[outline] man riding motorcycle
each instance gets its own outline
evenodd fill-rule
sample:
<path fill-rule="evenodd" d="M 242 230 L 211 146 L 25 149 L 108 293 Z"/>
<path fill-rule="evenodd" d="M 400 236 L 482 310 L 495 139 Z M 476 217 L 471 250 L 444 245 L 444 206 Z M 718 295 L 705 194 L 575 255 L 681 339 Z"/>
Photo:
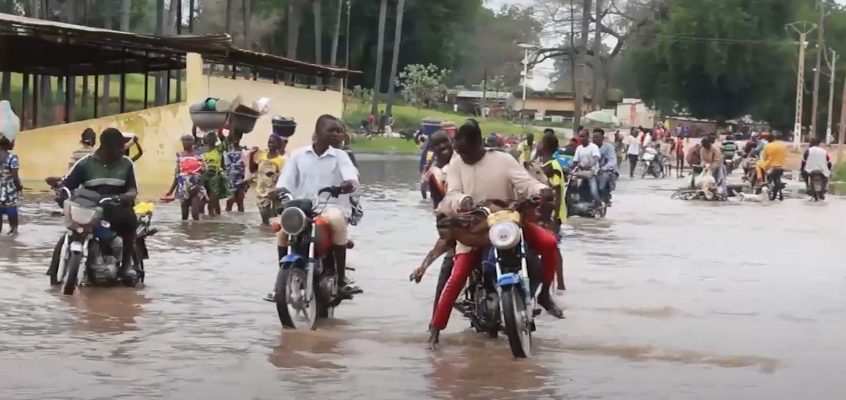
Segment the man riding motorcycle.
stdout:
<path fill-rule="evenodd" d="M 770 170 L 783 167 L 788 155 L 788 148 L 781 139 L 779 134 L 774 133 L 766 137 L 768 143 L 764 145 L 760 160 L 756 163 L 756 178 L 751 187 L 757 187 L 755 186 L 763 181 L 765 176 Z"/>
<path fill-rule="evenodd" d="M 598 146 L 594 143 L 589 141 L 587 130 L 581 132 L 580 137 L 580 143 L 582 143 L 577 149 L 574 158 L 574 170 L 578 169 L 577 174 L 582 175 L 588 183 L 590 188 L 590 192 L 593 198 L 594 203 L 598 205 L 602 203 L 601 199 L 599 195 L 598 183 L 596 175 L 601 158 L 601 154 Z"/>
<path fill-rule="evenodd" d="M 615 188 L 616 182 L 618 175 L 618 166 L 615 148 L 613 144 L 605 142 L 605 131 L 600 128 L 593 129 L 593 143 L 599 147 L 600 155 L 598 181 L 598 188 L 600 193 L 606 193 L 608 202 L 610 202 L 611 194 Z"/>
<path fill-rule="evenodd" d="M 138 222 L 133 206 L 137 195 L 137 185 L 132 161 L 124 155 L 124 137 L 120 131 L 114 128 L 107 128 L 101 134 L 99 148 L 91 154 L 83 157 L 76 162 L 63 182 L 63 186 L 72 191 L 80 187 L 96 192 L 104 197 L 113 197 L 119 200 L 119 205 L 104 205 L 103 210 L 103 220 L 110 224 L 110 229 L 120 236 L 123 242 L 123 253 L 114 255 L 118 262 L 118 277 L 125 282 L 135 281 L 137 271 L 127 267 L 131 264 L 131 256 L 134 252 L 135 235 Z"/>
<path fill-rule="evenodd" d="M 332 248 L 338 267 L 336 271 L 343 288 L 343 293 L 349 295 L 360 292 L 359 288 L 350 287 L 345 277 L 346 253 L 348 242 L 348 225 L 351 215 L 349 194 L 353 192 L 359 184 L 358 171 L 345 151 L 333 146 L 341 142 L 342 130 L 335 117 L 328 115 L 321 115 L 316 122 L 314 141 L 312 145 L 295 151 L 286 162 L 276 185 L 276 193 L 289 193 L 296 199 L 316 199 L 320 190 L 327 187 L 339 187 L 343 190 L 340 196 L 328 199 L 328 205 L 321 215 L 329 224 L 331 231 Z M 288 254 L 287 236 L 282 234 L 277 245 L 280 259 Z"/>
<path fill-rule="evenodd" d="M 803 180 L 809 188 L 810 186 L 810 179 L 811 173 L 816 171 L 823 175 L 823 188 L 827 187 L 828 180 L 831 174 L 832 165 L 831 158 L 827 151 L 819 147 L 820 141 L 817 137 L 810 138 L 810 147 L 803 153 L 803 160 L 801 164 L 801 172 Z"/>
<path fill-rule="evenodd" d="M 479 125 L 475 120 L 468 120 L 458 131 L 455 137 L 455 152 L 460 156 L 451 158 L 447 180 L 448 194 L 439 207 L 439 212 L 454 214 L 460 210 L 471 210 L 476 202 L 488 200 L 516 200 L 518 194 L 524 198 L 539 195 L 549 198 L 553 197 L 552 190 L 535 179 L 512 157 L 506 153 L 486 150 Z M 433 350 L 438 347 L 440 331 L 446 327 L 451 311 L 473 268 L 481 264 L 484 249 L 470 247 L 459 242 L 456 247 L 456 253 L 453 270 L 444 288 L 431 322 L 430 346 Z M 537 302 L 555 316 L 562 319 L 563 313 L 554 302 L 550 293 L 550 288 L 558 263 L 557 240 L 553 234 L 536 224 L 526 221 L 523 225 L 523 231 L 527 244 L 540 255 L 543 273 L 543 288 Z"/>

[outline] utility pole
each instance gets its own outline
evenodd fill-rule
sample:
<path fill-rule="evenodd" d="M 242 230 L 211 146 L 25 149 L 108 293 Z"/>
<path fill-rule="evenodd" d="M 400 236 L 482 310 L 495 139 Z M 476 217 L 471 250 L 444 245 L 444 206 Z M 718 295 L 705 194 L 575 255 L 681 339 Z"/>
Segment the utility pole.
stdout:
<path fill-rule="evenodd" d="M 826 57 L 826 63 L 828 64 L 830 72 L 830 81 L 828 110 L 827 117 L 827 121 L 825 143 L 829 144 L 833 142 L 832 130 L 833 106 L 834 95 L 835 87 L 836 73 L 835 66 L 836 68 L 837 52 L 833 49 L 827 49 L 831 51 L 831 62 L 828 62 L 828 57 Z"/>
<path fill-rule="evenodd" d="M 819 0 L 820 18 L 818 29 L 818 36 L 816 60 L 816 69 L 814 73 L 814 83 L 812 104 L 811 125 L 811 129 L 809 133 L 809 138 L 817 135 L 818 107 L 820 83 L 821 63 L 824 50 L 825 52 L 824 39 L 825 7 L 827 0 Z"/>
<path fill-rule="evenodd" d="M 794 147 L 797 151 L 800 146 L 802 124 L 804 79 L 805 53 L 805 49 L 808 43 L 806 42 L 807 34 L 816 29 L 816 24 L 805 21 L 799 21 L 787 25 L 788 28 L 792 29 L 799 34 L 799 55 L 797 69 L 796 107 L 795 109 L 794 140 Z"/>
<path fill-rule="evenodd" d="M 844 143 L 844 138 L 846 138 L 846 79 L 844 79 L 844 83 L 842 95 L 842 99 L 840 121 L 839 128 L 838 149 L 837 162 L 840 162 L 842 160 L 842 156 Z"/>

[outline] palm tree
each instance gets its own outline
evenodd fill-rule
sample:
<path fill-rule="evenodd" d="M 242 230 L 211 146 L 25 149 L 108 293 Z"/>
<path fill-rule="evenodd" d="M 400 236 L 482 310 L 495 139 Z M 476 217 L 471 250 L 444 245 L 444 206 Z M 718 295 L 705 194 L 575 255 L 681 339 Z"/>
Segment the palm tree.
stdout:
<path fill-rule="evenodd" d="M 251 10 L 251 0 L 242 0 L 242 11 L 243 27 L 244 43 L 243 45 L 246 50 L 251 48 L 250 34 L 249 30 Z"/>
<path fill-rule="evenodd" d="M 394 42 L 392 60 L 391 73 L 389 77 L 388 96 L 386 108 L 386 115 L 391 115 L 392 111 L 392 104 L 394 99 L 395 83 L 395 79 L 397 74 L 399 51 L 400 53 L 400 46 L 402 38 L 402 29 L 405 0 L 398 0 Z"/>
<path fill-rule="evenodd" d="M 336 65 L 339 42 L 341 23 L 342 16 L 343 10 L 344 0 L 338 0 L 338 4 L 337 17 L 335 23 L 334 33 L 332 43 L 330 58 L 330 65 Z"/>
<path fill-rule="evenodd" d="M 376 60 L 376 67 L 374 83 L 374 91 L 371 109 L 371 113 L 378 116 L 378 100 L 381 88 L 382 70 L 384 50 L 384 38 L 387 9 L 387 0 L 381 0 L 380 9 L 378 29 L 378 36 Z"/>

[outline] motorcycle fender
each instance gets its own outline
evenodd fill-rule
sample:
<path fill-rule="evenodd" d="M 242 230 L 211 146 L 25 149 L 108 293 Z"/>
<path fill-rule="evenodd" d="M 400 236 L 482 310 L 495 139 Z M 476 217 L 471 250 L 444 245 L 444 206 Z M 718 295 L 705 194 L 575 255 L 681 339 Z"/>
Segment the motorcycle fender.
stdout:
<path fill-rule="evenodd" d="M 499 276 L 497 280 L 497 286 L 500 287 L 512 285 L 516 285 L 520 284 L 521 280 L 519 276 L 515 273 L 507 273 Z"/>
<path fill-rule="evenodd" d="M 287 269 L 295 266 L 301 268 L 306 264 L 297 262 L 302 260 L 304 256 L 294 253 L 290 253 L 282 258 L 280 261 L 281 268 Z"/>

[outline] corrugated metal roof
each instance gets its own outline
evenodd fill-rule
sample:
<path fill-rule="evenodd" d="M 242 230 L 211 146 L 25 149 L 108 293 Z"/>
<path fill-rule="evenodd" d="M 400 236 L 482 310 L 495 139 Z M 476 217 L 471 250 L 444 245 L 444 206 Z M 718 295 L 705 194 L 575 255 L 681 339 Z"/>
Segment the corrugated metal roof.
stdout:
<path fill-rule="evenodd" d="M 184 68 L 184 54 L 190 52 L 198 53 L 208 60 L 307 75 L 342 76 L 357 72 L 335 67 L 319 65 L 269 54 L 240 49 L 233 46 L 231 37 L 226 34 L 156 36 L 84 26 L 0 13 L 0 68 L 10 71 L 38 73 L 50 75 L 85 75 L 140 72 Z"/>

